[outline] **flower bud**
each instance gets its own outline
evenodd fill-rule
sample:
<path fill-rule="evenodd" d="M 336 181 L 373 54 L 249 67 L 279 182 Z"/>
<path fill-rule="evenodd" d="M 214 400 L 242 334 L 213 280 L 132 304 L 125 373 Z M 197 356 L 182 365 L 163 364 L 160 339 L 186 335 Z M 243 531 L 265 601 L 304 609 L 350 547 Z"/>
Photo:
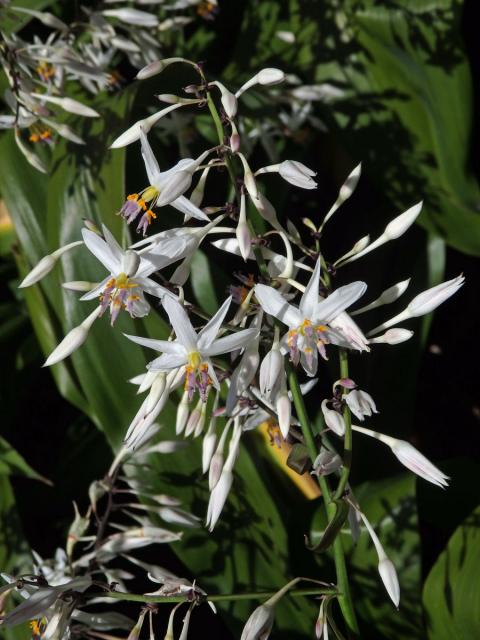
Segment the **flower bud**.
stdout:
<path fill-rule="evenodd" d="M 275 68 L 263 68 L 257 75 L 257 82 L 262 85 L 265 86 L 273 85 L 281 83 L 285 80 L 285 74 L 282 70 Z"/>
<path fill-rule="evenodd" d="M 87 292 L 91 290 L 99 284 L 86 281 L 69 281 L 61 284 L 62 288 L 66 290 L 78 292 Z"/>
<path fill-rule="evenodd" d="M 100 117 L 100 114 L 93 109 L 74 99 L 67 97 L 59 97 L 42 94 L 32 93 L 31 96 L 38 98 L 48 103 L 49 102 L 59 106 L 67 112 L 86 117 Z"/>
<path fill-rule="evenodd" d="M 162 72 L 165 68 L 171 64 L 178 62 L 187 62 L 186 60 L 180 57 L 173 57 L 154 61 L 148 64 L 139 71 L 136 76 L 137 79 L 141 80 L 149 78 Z"/>
<path fill-rule="evenodd" d="M 242 632 L 241 640 L 267 640 L 273 627 L 274 617 L 274 608 L 266 605 L 261 605 L 255 609 L 248 619 Z"/>
<path fill-rule="evenodd" d="M 414 335 L 414 332 L 406 329 L 400 328 L 393 328 L 386 331 L 383 335 L 375 337 L 370 339 L 370 343 L 384 343 L 388 344 L 393 345 L 399 344 L 408 340 Z"/>
<path fill-rule="evenodd" d="M 170 105 L 146 118 L 140 120 L 136 122 L 128 129 L 117 138 L 114 141 L 110 146 L 112 149 L 126 146 L 140 139 L 141 131 L 148 133 L 155 124 L 162 118 L 169 113 L 183 105 L 181 103 Z"/>
<path fill-rule="evenodd" d="M 240 136 L 237 128 L 234 122 L 235 121 L 231 121 L 231 133 L 229 143 L 232 153 L 238 153 L 240 148 L 241 142 Z"/>
<path fill-rule="evenodd" d="M 321 404 L 321 407 L 327 427 L 335 433 L 338 437 L 343 437 L 345 433 L 345 422 L 343 416 L 339 412 L 332 410 L 327 407 L 328 400 L 324 399 Z"/>
<path fill-rule="evenodd" d="M 241 198 L 241 202 L 239 220 L 236 230 L 236 236 L 239 246 L 240 252 L 245 262 L 247 261 L 251 250 L 251 236 L 246 217 L 246 207 L 245 194 L 242 192 Z"/>
<path fill-rule="evenodd" d="M 147 612 L 147 609 L 143 609 L 145 610 L 142 610 L 137 621 L 137 622 L 130 632 L 128 636 L 127 640 L 138 640 L 143 624 L 145 616 Z"/>
<path fill-rule="evenodd" d="M 119 20 L 130 25 L 133 25 L 147 27 L 156 27 L 158 24 L 158 19 L 156 15 L 143 11 L 131 8 L 120 8 L 118 9 L 109 9 L 102 12 L 104 16 L 117 18 Z"/>
<path fill-rule="evenodd" d="M 416 219 L 420 213 L 423 205 L 423 201 L 419 202 L 401 214 L 389 223 L 386 227 L 383 235 L 389 240 L 397 239 L 407 231 Z"/>
<path fill-rule="evenodd" d="M 278 171 L 282 178 L 295 186 L 306 189 L 313 189 L 318 187 L 312 176 L 316 175 L 317 173 L 307 167 L 302 163 L 297 161 L 286 160 L 279 164 Z"/>
<path fill-rule="evenodd" d="M 274 393 L 281 379 L 281 374 L 283 371 L 283 358 L 277 341 L 272 346 L 271 350 L 265 356 L 260 366 L 259 379 L 259 385 L 261 393 L 265 398 L 270 399 Z"/>
<path fill-rule="evenodd" d="M 289 432 L 291 421 L 291 402 L 289 398 L 288 393 L 286 387 L 281 391 L 280 391 L 275 400 L 275 406 L 278 418 L 279 427 L 283 437 L 285 440 L 287 437 Z"/>
<path fill-rule="evenodd" d="M 255 180 L 252 172 L 246 159 L 242 153 L 237 154 L 241 161 L 243 166 L 244 172 L 244 183 L 247 190 L 249 194 L 252 199 L 257 199 L 259 194 Z"/>
<path fill-rule="evenodd" d="M 201 407 L 205 404 L 200 398 L 192 412 L 191 411 L 186 424 L 185 430 L 184 437 L 188 437 L 194 432 L 199 421 L 201 417 Z"/>
<path fill-rule="evenodd" d="M 39 281 L 49 273 L 57 263 L 59 257 L 68 251 L 83 244 L 83 241 L 75 241 L 58 249 L 52 253 L 42 258 L 39 262 L 27 275 L 20 284 L 18 288 L 25 288 L 30 286 Z"/>
<path fill-rule="evenodd" d="M 230 120 L 236 116 L 238 107 L 237 100 L 236 96 L 229 91 L 222 83 L 216 81 L 212 83 L 220 90 L 221 94 L 221 102 L 226 115 Z"/>
<path fill-rule="evenodd" d="M 175 429 L 176 431 L 176 435 L 180 435 L 184 431 L 189 415 L 189 406 L 188 391 L 184 391 L 180 402 L 177 409 L 176 418 L 176 425 Z"/>
<path fill-rule="evenodd" d="M 70 355 L 82 345 L 88 336 L 88 333 L 95 320 L 97 319 L 101 312 L 101 308 L 99 305 L 81 324 L 70 331 L 48 357 L 43 366 L 51 366 L 61 361 Z"/>
<path fill-rule="evenodd" d="M 8 7 L 12 10 L 30 15 L 34 17 L 48 27 L 59 30 L 68 30 L 68 26 L 62 21 L 51 13 L 49 12 L 38 11 L 22 7 L 15 7 L 11 6 L 13 7 Z"/>

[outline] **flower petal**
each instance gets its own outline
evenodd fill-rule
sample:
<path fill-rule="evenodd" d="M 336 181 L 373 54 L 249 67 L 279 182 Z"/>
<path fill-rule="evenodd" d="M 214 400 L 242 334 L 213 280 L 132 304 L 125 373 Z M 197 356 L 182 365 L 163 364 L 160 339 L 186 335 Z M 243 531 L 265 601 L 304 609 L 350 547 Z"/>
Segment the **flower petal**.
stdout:
<path fill-rule="evenodd" d="M 230 295 L 215 314 L 200 332 L 198 335 L 198 347 L 202 350 L 209 347 L 211 345 L 218 333 L 230 306 L 232 298 Z"/>
<path fill-rule="evenodd" d="M 146 171 L 150 184 L 154 184 L 158 179 L 160 172 L 160 168 L 149 143 L 144 128 L 140 126 L 140 131 L 141 151 L 144 162 Z"/>
<path fill-rule="evenodd" d="M 162 340 L 147 338 L 125 334 L 124 334 L 128 339 L 138 344 L 155 350 L 164 353 L 180 355 L 185 356 L 185 351 L 182 345 L 177 342 Z"/>
<path fill-rule="evenodd" d="M 197 350 L 197 335 L 189 319 L 184 307 L 176 300 L 168 296 L 165 296 L 162 303 L 169 317 L 172 326 L 175 331 L 177 339 L 185 348 L 187 352 Z"/>
<path fill-rule="evenodd" d="M 102 229 L 103 235 L 108 246 L 112 254 L 120 263 L 124 256 L 124 252 L 119 244 L 113 235 L 107 227 L 102 223 Z"/>
<path fill-rule="evenodd" d="M 210 221 L 207 215 L 198 207 L 192 203 L 189 199 L 184 196 L 180 196 L 173 201 L 168 204 L 186 215 L 193 217 L 200 220 Z"/>
<path fill-rule="evenodd" d="M 186 364 L 186 359 L 185 355 L 182 356 L 175 354 L 164 353 L 163 355 L 156 359 L 151 362 L 147 365 L 147 369 L 153 371 L 168 371 L 182 366 Z"/>
<path fill-rule="evenodd" d="M 318 303 L 316 307 L 314 317 L 315 321 L 322 321 L 327 323 L 333 320 L 342 312 L 351 305 L 359 298 L 363 295 L 367 287 L 365 283 L 361 281 L 357 281 L 341 287 L 335 291 L 325 299 Z"/>
<path fill-rule="evenodd" d="M 115 275 L 120 272 L 120 264 L 112 252 L 108 244 L 95 233 L 86 229 L 82 229 L 82 234 L 85 244 L 90 251 L 108 270 L 111 274 Z"/>
<path fill-rule="evenodd" d="M 320 257 L 316 263 L 313 273 L 301 298 L 299 306 L 300 311 L 304 317 L 309 319 L 313 317 L 316 306 L 318 304 L 319 298 L 320 270 L 321 272 Z"/>
<path fill-rule="evenodd" d="M 224 337 L 223 337 L 215 341 L 207 348 L 202 350 L 202 353 L 208 356 L 213 356 L 227 353 L 246 346 L 251 339 L 258 333 L 258 329 L 246 329 Z"/>
<path fill-rule="evenodd" d="M 298 309 L 287 302 L 280 292 L 273 288 L 262 284 L 255 285 L 255 296 L 264 310 L 269 314 L 277 318 L 290 327 L 298 326 L 302 320 L 301 314 Z"/>

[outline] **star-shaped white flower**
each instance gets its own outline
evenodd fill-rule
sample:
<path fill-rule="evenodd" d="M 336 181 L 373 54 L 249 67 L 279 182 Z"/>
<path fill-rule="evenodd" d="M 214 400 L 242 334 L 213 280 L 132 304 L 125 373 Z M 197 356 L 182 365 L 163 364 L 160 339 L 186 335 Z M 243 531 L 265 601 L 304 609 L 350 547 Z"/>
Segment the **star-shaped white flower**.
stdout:
<path fill-rule="evenodd" d="M 150 259 L 133 250 L 123 250 L 108 229 L 102 226 L 104 240 L 96 233 L 87 229 L 82 230 L 83 240 L 90 252 L 108 269 L 109 275 L 93 289 L 83 296 L 80 300 L 89 300 L 100 297 L 101 313 L 110 307 L 112 325 L 122 308 L 126 309 L 132 317 L 143 317 L 149 312 L 150 306 L 144 298 L 144 292 L 160 297 L 166 294 L 171 295 L 167 290 L 148 277 L 154 272 L 175 260 L 176 255 L 181 254 L 183 247 L 182 241 L 178 239 L 173 239 L 170 246 L 164 246 L 166 255 Z"/>
<path fill-rule="evenodd" d="M 358 281 L 339 288 L 323 300 L 319 295 L 320 273 L 320 261 L 318 260 L 310 280 L 302 296 L 298 307 L 291 305 L 277 289 L 261 284 L 255 285 L 255 295 L 262 308 L 269 314 L 275 317 L 288 326 L 289 330 L 284 340 L 289 351 L 292 362 L 297 365 L 299 361 L 309 376 L 314 376 L 317 370 L 318 362 L 318 353 L 326 359 L 325 345 L 331 343 L 350 348 L 359 348 L 358 340 L 354 343 L 338 328 L 334 328 L 330 325 L 341 313 L 363 295 L 367 287 L 364 282 Z"/>
<path fill-rule="evenodd" d="M 163 353 L 161 356 L 150 363 L 147 368 L 154 371 L 169 371 L 183 366 L 185 370 L 185 387 L 191 399 L 195 390 L 198 389 L 202 399 L 206 401 L 209 385 L 219 389 L 220 385 L 210 358 L 244 348 L 253 337 L 258 333 L 258 329 L 245 329 L 224 337 L 216 338 L 231 304 L 231 297 L 229 297 L 202 330 L 197 334 L 193 327 L 183 306 L 174 298 L 165 296 L 162 302 L 176 335 L 176 341 L 159 340 L 127 335 L 130 340 Z"/>
<path fill-rule="evenodd" d="M 142 154 L 148 179 L 150 184 L 140 192 L 129 195 L 120 212 L 129 223 L 136 219 L 139 214 L 144 211 L 136 230 L 143 231 L 144 236 L 148 226 L 156 216 L 151 208 L 159 207 L 169 204 L 186 215 L 202 220 L 209 221 L 208 216 L 183 195 L 191 185 L 193 174 L 210 152 L 210 150 L 203 152 L 197 159 L 185 158 L 181 160 L 169 170 L 161 172 L 157 161 L 150 146 L 145 132 L 141 130 L 140 135 Z"/>

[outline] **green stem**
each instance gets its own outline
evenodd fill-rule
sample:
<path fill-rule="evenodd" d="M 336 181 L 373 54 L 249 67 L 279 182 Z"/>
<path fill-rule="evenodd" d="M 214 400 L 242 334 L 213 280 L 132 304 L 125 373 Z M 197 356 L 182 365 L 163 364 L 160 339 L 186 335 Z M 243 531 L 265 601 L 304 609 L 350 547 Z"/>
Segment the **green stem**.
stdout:
<path fill-rule="evenodd" d="M 351 637 L 358 637 L 359 631 L 349 585 L 342 540 L 338 535 L 334 543 L 334 559 L 339 593 L 338 600 L 343 616 Z M 313 433 L 304 402 L 297 376 L 293 367 L 288 363 L 288 380 L 297 416 L 300 422 L 304 438 L 312 463 L 315 461 L 318 452 Z M 336 509 L 332 499 L 328 481 L 324 476 L 318 476 L 318 480 L 322 493 L 328 521 L 330 522 L 335 515 Z"/>
<path fill-rule="evenodd" d="M 135 594 L 114 591 L 102 594 L 102 597 L 107 597 L 118 600 L 147 603 L 179 603 L 188 601 L 187 595 L 170 596 Z M 277 594 L 279 591 L 271 591 L 267 592 L 249 592 L 237 594 L 228 594 L 208 595 L 204 599 L 211 602 L 250 600 L 265 600 Z M 287 594 L 293 597 L 299 597 L 325 595 L 337 595 L 339 591 L 335 588 L 326 588 L 307 588 L 290 590 Z"/>
<path fill-rule="evenodd" d="M 211 115 L 214 122 L 220 144 L 224 145 L 224 130 L 218 111 L 209 91 L 207 91 L 207 104 Z M 231 157 L 229 155 L 225 155 L 225 161 L 232 185 L 235 191 L 238 206 L 240 206 L 240 195 L 236 179 L 236 176 Z M 252 247 L 258 265 L 262 276 L 268 280 L 270 280 L 270 278 L 265 260 L 261 252 L 260 247 L 254 244 Z M 257 235 L 250 221 L 247 222 L 252 236 L 256 236 Z"/>
<path fill-rule="evenodd" d="M 343 495 L 346 489 L 350 474 L 352 462 L 352 448 L 353 442 L 351 413 L 349 407 L 345 406 L 343 414 L 345 425 L 344 447 L 343 458 L 343 465 L 339 483 L 335 492 L 334 499 L 340 499 Z M 340 374 L 341 378 L 349 378 L 349 373 L 348 354 L 346 349 L 340 349 L 339 355 L 340 363 Z"/>

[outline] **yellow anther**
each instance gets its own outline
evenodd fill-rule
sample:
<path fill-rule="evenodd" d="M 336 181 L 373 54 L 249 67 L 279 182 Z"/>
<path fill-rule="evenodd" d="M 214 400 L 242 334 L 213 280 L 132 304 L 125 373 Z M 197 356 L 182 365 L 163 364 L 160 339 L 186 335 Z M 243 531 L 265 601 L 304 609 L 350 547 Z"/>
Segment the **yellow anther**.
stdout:
<path fill-rule="evenodd" d="M 34 143 L 38 142 L 40 140 L 40 136 L 36 133 L 34 133 L 29 136 L 29 141 L 30 141 Z"/>
<path fill-rule="evenodd" d="M 156 219 L 157 217 L 155 213 L 150 209 L 149 208 L 146 212 L 146 214 L 148 218 L 148 224 L 151 224 L 152 219 Z"/>
<path fill-rule="evenodd" d="M 144 211 L 148 209 L 147 208 L 145 201 L 146 200 L 140 199 L 138 201 L 138 206 L 142 208 Z"/>
<path fill-rule="evenodd" d="M 127 200 L 132 201 L 137 201 L 139 196 L 137 193 L 134 193 L 127 196 Z"/>
<path fill-rule="evenodd" d="M 317 325 L 315 328 L 316 331 L 319 332 L 326 332 L 328 330 L 327 326 L 323 325 Z"/>

